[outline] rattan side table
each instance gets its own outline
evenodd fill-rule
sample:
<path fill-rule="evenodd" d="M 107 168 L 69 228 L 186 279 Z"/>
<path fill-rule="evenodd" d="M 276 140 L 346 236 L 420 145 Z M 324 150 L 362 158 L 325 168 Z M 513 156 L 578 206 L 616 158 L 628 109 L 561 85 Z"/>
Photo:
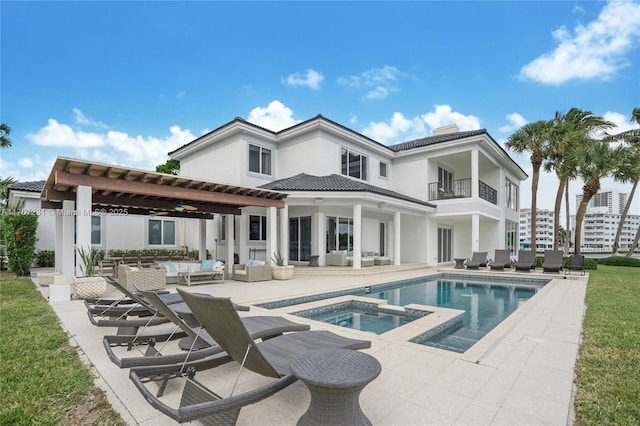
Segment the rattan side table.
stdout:
<path fill-rule="evenodd" d="M 311 398 L 309 408 L 299 420 L 297 425 L 348 425 L 352 426 L 372 424 L 362 411 L 359 402 L 359 396 L 363 388 L 380 374 L 381 366 L 377 359 L 365 353 L 353 350 L 341 349 L 327 349 L 325 350 L 311 351 L 300 355 L 293 359 L 290 365 L 292 373 L 306 385 L 310 392 Z"/>

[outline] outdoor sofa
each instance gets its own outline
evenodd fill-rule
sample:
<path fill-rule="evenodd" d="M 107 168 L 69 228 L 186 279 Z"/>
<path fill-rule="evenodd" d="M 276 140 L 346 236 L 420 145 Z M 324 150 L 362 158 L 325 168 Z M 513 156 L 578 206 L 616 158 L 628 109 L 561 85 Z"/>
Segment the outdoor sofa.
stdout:
<path fill-rule="evenodd" d="M 184 283 L 188 285 L 195 284 L 199 282 L 211 282 L 215 279 L 224 280 L 224 262 L 210 259 L 199 261 L 166 261 L 158 263 L 157 267 L 162 269 L 165 273 L 167 284 L 177 284 Z"/>
<path fill-rule="evenodd" d="M 156 268 L 139 268 L 121 264 L 118 268 L 118 275 L 117 280 L 121 285 L 131 291 L 135 291 L 134 283 L 139 289 L 149 290 L 164 290 L 166 287 L 166 277 L 164 271 Z"/>

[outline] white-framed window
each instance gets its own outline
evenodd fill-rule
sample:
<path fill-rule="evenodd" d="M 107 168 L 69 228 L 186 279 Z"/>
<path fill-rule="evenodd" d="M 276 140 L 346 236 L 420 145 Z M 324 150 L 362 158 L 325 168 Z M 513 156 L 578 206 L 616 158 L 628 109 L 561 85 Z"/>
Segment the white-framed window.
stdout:
<path fill-rule="evenodd" d="M 176 222 L 172 219 L 149 219 L 148 222 L 147 242 L 149 246 L 175 246 L 176 242 Z"/>
<path fill-rule="evenodd" d="M 91 244 L 97 246 L 102 246 L 102 216 L 96 215 L 91 215 Z"/>
<path fill-rule="evenodd" d="M 379 167 L 379 176 L 383 178 L 388 178 L 388 163 L 381 161 L 380 160 Z"/>
<path fill-rule="evenodd" d="M 505 207 L 514 210 L 518 210 L 519 206 L 519 187 L 508 179 L 504 182 L 506 183 L 505 188 Z"/>
<path fill-rule="evenodd" d="M 251 144 L 249 144 L 249 171 L 255 173 L 267 175 L 271 175 L 272 173 L 271 160 L 272 162 L 271 149 Z"/>
<path fill-rule="evenodd" d="M 249 218 L 249 240 L 254 241 L 266 241 L 267 237 L 267 220 L 266 216 L 250 215 Z"/>
<path fill-rule="evenodd" d="M 341 150 L 341 171 L 343 175 L 352 177 L 363 180 L 367 180 L 367 157 L 359 153 L 343 148 Z"/>

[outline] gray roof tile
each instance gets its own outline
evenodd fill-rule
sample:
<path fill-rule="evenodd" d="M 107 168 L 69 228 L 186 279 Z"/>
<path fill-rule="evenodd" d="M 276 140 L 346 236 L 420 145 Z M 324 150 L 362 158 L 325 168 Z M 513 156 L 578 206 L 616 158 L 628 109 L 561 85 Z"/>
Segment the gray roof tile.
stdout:
<path fill-rule="evenodd" d="M 259 188 L 285 192 L 290 191 L 305 191 L 368 192 L 418 204 L 431 207 L 437 207 L 428 202 L 410 197 L 394 191 L 375 186 L 336 174 L 325 176 L 315 176 L 302 173 L 290 177 L 274 181 L 264 185 Z"/>
<path fill-rule="evenodd" d="M 17 182 L 9 185 L 8 188 L 14 190 L 24 191 L 31 192 L 41 192 L 45 184 L 44 179 L 39 181 L 21 182 Z"/>

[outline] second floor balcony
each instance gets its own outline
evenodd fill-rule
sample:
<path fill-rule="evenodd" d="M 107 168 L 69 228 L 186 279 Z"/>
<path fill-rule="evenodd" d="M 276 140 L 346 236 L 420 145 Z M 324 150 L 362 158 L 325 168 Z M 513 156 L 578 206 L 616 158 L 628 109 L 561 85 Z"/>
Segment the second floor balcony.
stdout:
<path fill-rule="evenodd" d="M 470 198 L 472 195 L 472 182 L 471 178 L 465 178 L 463 179 L 456 179 L 446 183 L 440 182 L 433 182 L 429 183 L 429 201 L 446 200 L 460 198 Z M 482 181 L 478 181 L 479 186 L 478 191 L 479 198 L 483 199 L 497 206 L 497 191 L 493 188 Z"/>

